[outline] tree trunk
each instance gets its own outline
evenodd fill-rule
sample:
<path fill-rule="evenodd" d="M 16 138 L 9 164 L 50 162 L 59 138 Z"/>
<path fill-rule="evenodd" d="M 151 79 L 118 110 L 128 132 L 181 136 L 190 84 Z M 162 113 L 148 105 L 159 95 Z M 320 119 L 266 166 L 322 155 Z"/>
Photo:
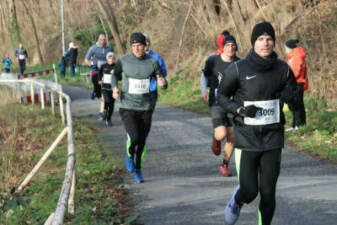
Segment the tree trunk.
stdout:
<path fill-rule="evenodd" d="M 117 52 L 119 56 L 124 54 L 125 52 L 121 42 L 121 40 L 118 29 L 114 12 L 108 0 L 105 0 L 105 5 L 103 1 L 104 0 L 96 0 L 96 1 L 98 4 L 100 10 L 108 24 L 115 42 L 117 50 Z"/>
<path fill-rule="evenodd" d="M 9 13 L 8 14 L 9 18 L 8 29 L 9 36 L 11 40 L 13 46 L 18 46 L 18 45 L 21 41 L 20 31 L 17 18 L 16 9 L 15 0 L 9 0 L 7 1 L 8 9 Z"/>
<path fill-rule="evenodd" d="M 39 39 L 37 30 L 33 15 L 31 13 L 28 8 L 27 3 L 26 1 L 22 1 L 22 3 L 26 12 L 26 13 L 30 20 L 33 28 L 33 30 L 36 46 L 38 52 L 39 60 L 41 64 L 44 64 L 44 62 L 40 45 L 40 41 Z"/>

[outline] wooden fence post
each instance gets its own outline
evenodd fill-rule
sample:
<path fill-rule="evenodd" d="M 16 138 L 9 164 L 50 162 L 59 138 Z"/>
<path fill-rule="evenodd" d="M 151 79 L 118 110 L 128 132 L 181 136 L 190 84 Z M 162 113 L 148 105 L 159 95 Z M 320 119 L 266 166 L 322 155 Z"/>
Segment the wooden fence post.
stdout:
<path fill-rule="evenodd" d="M 55 115 L 55 106 L 54 93 L 52 90 L 50 93 L 51 102 L 52 114 Z"/>
<path fill-rule="evenodd" d="M 57 138 L 45 153 L 39 161 L 34 167 L 32 171 L 30 172 L 22 183 L 19 187 L 17 191 L 18 193 L 22 191 L 25 186 L 29 183 L 32 178 L 40 168 L 50 155 L 57 146 L 62 140 L 63 138 L 67 133 L 69 129 L 66 127 L 60 134 Z"/>
<path fill-rule="evenodd" d="M 42 87 L 40 87 L 40 92 L 41 106 L 42 109 L 45 109 L 45 105 L 44 94 L 44 88 Z"/>
<path fill-rule="evenodd" d="M 65 120 L 64 109 L 63 98 L 61 94 L 59 97 L 60 111 L 61 116 L 62 120 L 62 123 L 65 124 Z"/>
<path fill-rule="evenodd" d="M 35 83 L 31 82 L 31 101 L 33 105 L 35 103 L 35 99 L 34 94 L 35 96 L 34 88 L 34 84 Z"/>

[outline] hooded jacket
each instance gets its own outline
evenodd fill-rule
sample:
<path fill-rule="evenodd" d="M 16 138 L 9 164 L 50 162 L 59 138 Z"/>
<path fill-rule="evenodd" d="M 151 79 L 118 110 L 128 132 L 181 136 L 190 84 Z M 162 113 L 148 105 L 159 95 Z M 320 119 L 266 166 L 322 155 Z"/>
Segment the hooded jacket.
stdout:
<path fill-rule="evenodd" d="M 296 81 L 290 68 L 285 62 L 278 59 L 276 53 L 272 53 L 271 58 L 265 59 L 256 54 L 252 49 L 248 54 L 246 58 L 233 63 L 227 68 L 218 88 L 218 102 L 228 113 L 240 117 L 237 113 L 237 109 L 242 106 L 255 105 L 264 109 L 258 111 L 257 116 L 250 123 L 251 118 L 243 118 L 244 123 L 236 123 L 234 118 L 234 146 L 243 150 L 252 151 L 265 151 L 275 149 L 279 149 L 284 147 L 284 126 L 285 120 L 282 110 L 283 102 L 290 102 L 296 98 Z"/>
<path fill-rule="evenodd" d="M 303 91 L 307 90 L 308 88 L 308 80 L 306 64 L 305 57 L 306 57 L 306 53 L 304 49 L 300 47 L 296 47 L 288 54 L 287 58 L 287 62 L 290 67 L 292 70 L 296 79 L 297 83 L 303 83 Z"/>

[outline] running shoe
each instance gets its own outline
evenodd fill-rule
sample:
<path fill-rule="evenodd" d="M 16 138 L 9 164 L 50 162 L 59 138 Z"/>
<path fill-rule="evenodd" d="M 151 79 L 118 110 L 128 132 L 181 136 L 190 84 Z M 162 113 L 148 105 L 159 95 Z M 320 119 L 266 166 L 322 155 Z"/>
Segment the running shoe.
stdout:
<path fill-rule="evenodd" d="M 142 176 L 141 170 L 135 169 L 134 174 L 134 179 L 135 183 L 143 183 L 144 181 L 143 177 Z"/>
<path fill-rule="evenodd" d="M 213 136 L 212 150 L 215 155 L 219 155 L 221 152 L 221 141 L 216 140 Z"/>
<path fill-rule="evenodd" d="M 299 127 L 297 126 L 293 127 L 292 127 L 285 129 L 285 132 L 295 131 L 299 129 Z"/>
<path fill-rule="evenodd" d="M 234 191 L 231 199 L 227 204 L 224 211 L 224 218 L 227 225 L 234 225 L 238 219 L 240 214 L 241 206 L 241 205 L 236 202 L 235 197 L 235 196 L 238 191 L 240 187 L 239 184 L 235 189 Z"/>
<path fill-rule="evenodd" d="M 222 174 L 223 175 L 228 177 L 233 175 L 232 174 L 230 170 L 229 169 L 227 164 L 224 164 L 220 166 L 219 169 Z"/>
<path fill-rule="evenodd" d="M 106 120 L 105 122 L 107 127 L 111 127 L 112 126 L 112 122 L 110 120 Z"/>
<path fill-rule="evenodd" d="M 95 93 L 93 92 L 91 92 L 90 97 L 91 100 L 94 100 L 95 98 Z"/>
<path fill-rule="evenodd" d="M 104 117 L 103 113 L 99 113 L 98 116 L 98 120 L 102 121 L 103 119 L 104 121 Z"/>
<path fill-rule="evenodd" d="M 126 156 L 126 169 L 131 173 L 133 173 L 135 169 L 134 158 L 133 156 L 130 157 L 127 153 Z"/>

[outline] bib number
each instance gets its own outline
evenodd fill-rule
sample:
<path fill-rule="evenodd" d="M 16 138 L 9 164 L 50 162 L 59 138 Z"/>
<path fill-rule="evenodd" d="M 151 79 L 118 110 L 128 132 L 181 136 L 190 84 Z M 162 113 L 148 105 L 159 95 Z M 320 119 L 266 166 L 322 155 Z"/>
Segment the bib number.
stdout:
<path fill-rule="evenodd" d="M 133 94 L 144 94 L 149 93 L 150 81 L 149 79 L 137 79 L 129 78 L 129 88 L 128 93 Z"/>
<path fill-rule="evenodd" d="M 21 60 L 25 59 L 25 55 L 21 54 L 19 56 L 20 61 Z"/>
<path fill-rule="evenodd" d="M 112 75 L 110 74 L 104 74 L 103 79 L 103 83 L 106 84 L 111 84 L 112 82 Z"/>
<path fill-rule="evenodd" d="M 256 116 L 255 118 L 251 118 L 247 117 L 244 118 L 244 124 L 249 125 L 266 125 L 270 124 L 279 123 L 280 121 L 280 112 L 279 99 L 275 99 L 277 100 L 256 101 L 245 101 L 244 104 L 245 107 L 250 105 L 254 105 L 263 109 L 258 111 L 257 110 Z"/>

